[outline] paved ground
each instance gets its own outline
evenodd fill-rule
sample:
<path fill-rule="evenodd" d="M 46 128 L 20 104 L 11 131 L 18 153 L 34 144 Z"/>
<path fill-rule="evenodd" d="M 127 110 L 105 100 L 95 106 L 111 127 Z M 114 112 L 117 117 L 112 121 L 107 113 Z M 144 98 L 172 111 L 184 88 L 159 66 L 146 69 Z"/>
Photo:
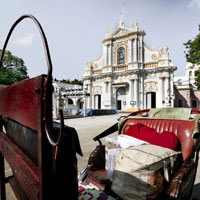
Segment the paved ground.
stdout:
<path fill-rule="evenodd" d="M 95 142 L 91 139 L 94 137 L 117 122 L 117 119 L 121 116 L 127 114 L 124 114 L 120 113 L 115 115 L 97 116 L 87 117 L 83 118 L 65 119 L 65 124 L 72 127 L 76 128 L 76 129 L 78 133 L 81 146 L 84 156 L 82 157 L 78 156 L 78 167 L 79 173 L 87 164 L 88 158 L 91 151 L 95 148 L 98 143 L 99 142 Z M 198 167 L 197 179 L 196 180 L 194 190 L 194 197 L 195 197 L 200 200 L 200 167 Z M 8 196 L 7 200 L 16 200 L 13 193 L 8 186 L 7 191 Z M 6 170 L 6 174 L 10 174 L 10 171 L 7 165 Z"/>
<path fill-rule="evenodd" d="M 93 141 L 93 137 L 97 136 L 97 135 L 105 130 L 117 122 L 117 119 L 123 114 L 115 114 L 117 115 L 113 115 L 95 116 L 82 118 L 74 119 L 66 119 L 65 122 L 66 125 L 74 127 L 77 131 L 78 133 L 81 146 L 84 156 L 82 157 L 78 156 L 78 170 L 81 171 L 87 164 L 88 158 L 90 153 L 95 149 L 96 145 L 98 145 L 98 142 Z M 116 134 L 118 133 L 113 133 Z"/>

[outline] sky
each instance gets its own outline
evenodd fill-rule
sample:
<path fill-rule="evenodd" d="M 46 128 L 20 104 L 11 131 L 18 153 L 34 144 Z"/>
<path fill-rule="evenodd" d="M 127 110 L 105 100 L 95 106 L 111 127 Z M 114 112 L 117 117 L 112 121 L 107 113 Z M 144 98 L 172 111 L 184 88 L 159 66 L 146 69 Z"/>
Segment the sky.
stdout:
<path fill-rule="evenodd" d="M 190 39 L 194 39 L 198 32 L 198 26 L 200 23 L 200 0 L 59 0 L 55 1 L 51 0 L 28 0 L 0 0 L 1 4 L 0 19 L 0 49 L 2 49 L 8 32 L 13 23 L 22 15 L 27 14 L 32 14 L 37 18 L 42 26 L 47 38 L 53 65 L 53 77 L 59 79 L 82 79 L 85 64 L 87 60 L 95 60 L 102 54 L 102 43 L 107 29 L 113 28 L 117 28 L 120 15 L 124 4 L 124 19 L 126 27 L 129 27 L 130 23 L 137 20 L 139 24 L 139 28 L 147 32 L 144 40 L 148 47 L 153 48 L 158 50 L 161 46 L 169 46 L 169 55 L 174 65 L 178 68 L 175 75 L 180 76 L 185 74 L 185 69 L 186 61 L 184 52 L 186 47 L 182 44 Z M 13 55 L 20 57 L 25 61 L 30 77 L 38 76 L 42 73 L 47 74 L 47 66 L 42 41 L 36 26 L 30 19 L 24 19 L 17 27 L 11 37 L 7 50 L 11 51 Z"/>

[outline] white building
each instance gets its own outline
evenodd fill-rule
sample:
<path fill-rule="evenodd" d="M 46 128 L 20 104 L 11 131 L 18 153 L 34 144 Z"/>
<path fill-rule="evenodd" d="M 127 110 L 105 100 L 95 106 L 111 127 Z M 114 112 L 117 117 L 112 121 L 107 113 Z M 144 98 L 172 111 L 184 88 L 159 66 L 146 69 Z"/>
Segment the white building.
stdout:
<path fill-rule="evenodd" d="M 186 66 L 186 75 L 184 76 L 178 76 L 174 78 L 175 99 L 174 106 L 177 107 L 188 107 L 193 108 L 200 109 L 200 91 L 196 85 L 195 82 L 195 71 L 199 69 L 200 66 L 194 64 L 188 63 Z"/>
<path fill-rule="evenodd" d="M 102 55 L 93 62 L 89 61 L 86 63 L 84 77 L 83 76 L 84 83 L 84 87 L 90 95 L 87 108 L 94 109 L 114 109 L 128 111 L 147 108 L 160 107 L 173 107 L 174 97 L 173 83 L 175 67 L 170 62 L 168 50 L 168 47 L 161 48 L 158 50 L 154 50 L 147 47 L 144 41 L 145 33 L 144 31 L 139 29 L 137 22 L 128 28 L 127 29 L 122 21 L 120 21 L 116 30 L 112 29 L 106 32 L 105 38 L 103 41 L 103 48 Z"/>
<path fill-rule="evenodd" d="M 54 91 L 52 96 L 53 100 L 53 116 L 56 120 L 58 117 L 59 113 L 59 109 L 62 109 L 65 115 L 66 114 L 71 114 L 76 115 L 78 109 L 82 109 L 85 99 L 86 99 L 84 95 L 83 87 L 79 85 L 68 84 L 56 81 L 53 81 L 53 83 Z M 67 113 L 70 111 L 72 113 Z"/>
<path fill-rule="evenodd" d="M 190 83 L 192 87 L 196 89 L 197 88 L 195 84 L 195 71 L 199 69 L 199 66 L 191 63 L 187 63 L 186 67 L 185 68 L 186 72 L 185 76 L 178 76 L 174 77 L 174 85 L 178 87 L 178 86 L 182 87 L 180 86 L 190 85 Z"/>

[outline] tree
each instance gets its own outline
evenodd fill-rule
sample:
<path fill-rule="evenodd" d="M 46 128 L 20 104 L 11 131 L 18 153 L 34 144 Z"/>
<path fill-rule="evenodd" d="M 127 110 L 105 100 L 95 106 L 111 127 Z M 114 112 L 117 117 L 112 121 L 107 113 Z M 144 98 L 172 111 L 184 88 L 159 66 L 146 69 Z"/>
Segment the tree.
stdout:
<path fill-rule="evenodd" d="M 70 79 L 62 79 L 60 82 L 62 83 L 71 84 L 71 83 Z"/>
<path fill-rule="evenodd" d="M 185 55 L 186 53 L 186 58 L 187 62 L 189 62 L 193 64 L 200 65 L 200 24 L 199 27 L 199 32 L 195 38 L 193 39 L 195 40 L 187 40 L 189 41 L 183 44 L 186 46 L 186 50 Z M 200 88 L 200 69 L 199 69 L 195 71 L 195 83 L 197 86 L 199 90 Z"/>
<path fill-rule="evenodd" d="M 3 60 L 3 62 L 0 75 L 0 84 L 2 84 L 9 85 L 19 81 L 23 80 L 27 78 L 29 78 L 27 71 L 27 69 L 25 65 L 23 60 L 22 59 L 17 57 L 13 55 L 12 54 L 11 52 L 7 51 L 6 50 Z M 0 57 L 2 53 L 2 50 L 0 50 Z"/>
<path fill-rule="evenodd" d="M 83 81 L 81 80 L 75 79 L 71 81 L 70 79 L 63 79 L 59 82 L 70 84 L 79 85 L 83 86 Z"/>
<path fill-rule="evenodd" d="M 82 85 L 83 85 L 83 81 L 81 80 L 75 79 L 71 81 L 71 84 Z"/>

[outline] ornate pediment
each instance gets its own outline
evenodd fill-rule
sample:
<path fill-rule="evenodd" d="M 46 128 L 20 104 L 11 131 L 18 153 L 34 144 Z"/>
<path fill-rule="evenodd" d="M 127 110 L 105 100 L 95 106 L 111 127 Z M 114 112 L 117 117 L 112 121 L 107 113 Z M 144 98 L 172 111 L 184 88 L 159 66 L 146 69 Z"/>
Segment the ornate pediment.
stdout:
<path fill-rule="evenodd" d="M 145 82 L 144 85 L 144 91 L 147 92 L 156 91 L 154 92 L 158 91 L 158 83 L 155 81 L 147 81 L 149 82 Z"/>
<path fill-rule="evenodd" d="M 93 93 L 94 95 L 98 94 L 102 94 L 102 86 L 94 86 L 93 89 Z"/>
<path fill-rule="evenodd" d="M 130 32 L 129 31 L 124 29 L 121 29 L 119 30 L 115 33 L 113 35 L 114 39 L 116 37 L 124 36 L 122 35 L 126 35 Z"/>

